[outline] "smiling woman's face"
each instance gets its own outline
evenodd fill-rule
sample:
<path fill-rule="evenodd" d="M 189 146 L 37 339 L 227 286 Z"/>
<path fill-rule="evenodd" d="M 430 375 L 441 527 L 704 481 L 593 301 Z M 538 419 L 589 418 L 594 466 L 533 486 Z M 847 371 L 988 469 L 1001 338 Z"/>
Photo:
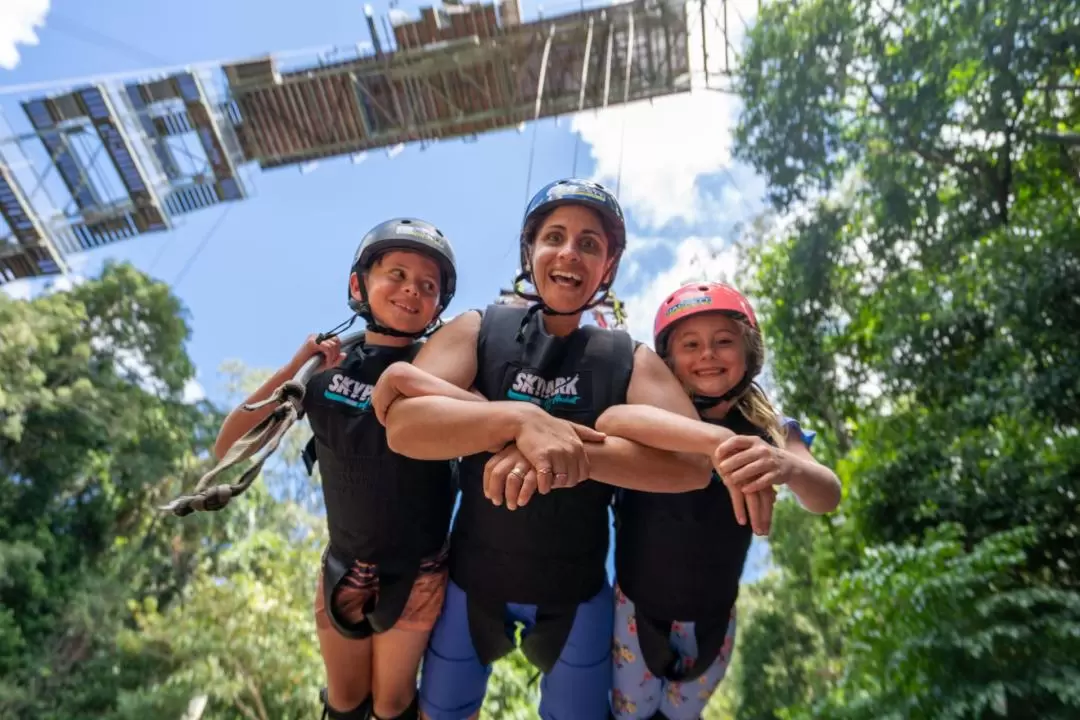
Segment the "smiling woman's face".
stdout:
<path fill-rule="evenodd" d="M 533 281 L 539 295 L 547 306 L 558 312 L 573 312 L 589 302 L 610 273 L 609 242 L 599 215 L 590 209 L 579 205 L 564 205 L 553 210 L 540 225 L 534 237 L 531 256 Z"/>
<path fill-rule="evenodd" d="M 696 315 L 681 321 L 673 328 L 668 341 L 667 357 L 675 374 L 682 383 L 696 394 L 711 397 L 720 397 L 738 383 L 746 373 L 746 347 L 742 325 L 732 317 L 719 313 L 706 313 Z"/>

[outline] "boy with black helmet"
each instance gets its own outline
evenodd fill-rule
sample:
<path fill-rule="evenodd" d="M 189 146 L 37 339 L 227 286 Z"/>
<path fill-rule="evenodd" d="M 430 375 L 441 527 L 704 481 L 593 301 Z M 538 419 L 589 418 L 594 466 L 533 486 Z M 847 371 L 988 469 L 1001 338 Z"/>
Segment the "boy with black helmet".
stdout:
<path fill-rule="evenodd" d="M 399 218 L 382 223 L 363 236 L 349 274 L 349 307 L 368 322 L 362 341 L 343 354 L 338 338 L 309 338 L 291 360 L 245 402 L 254 403 L 264 399 L 311 357 L 321 353 L 325 361 L 307 385 L 302 407 L 312 426 L 314 454 L 320 465 L 330 542 L 323 558 L 315 600 L 316 624 L 328 679 L 324 699 L 326 716 L 343 720 L 417 717 L 416 671 L 445 595 L 447 534 L 455 493 L 451 462 L 412 460 L 388 449 L 385 430 L 371 411 L 371 394 L 380 375 L 394 362 L 410 362 L 421 346 L 419 339 L 431 333 L 456 290 L 456 269 L 451 244 L 434 225 L 415 219 Z M 268 411 L 242 412 L 237 408 L 226 419 L 214 450 L 220 458 L 237 439 L 265 417 Z"/>
<path fill-rule="evenodd" d="M 635 345 L 627 333 L 580 325 L 582 312 L 600 302 L 613 281 L 627 238 L 622 212 L 614 196 L 599 184 L 571 179 L 548 184 L 527 206 L 521 237 L 523 277 L 535 287 L 530 308 L 495 305 L 455 317 L 418 355 L 413 365 L 397 364 L 379 381 L 374 409 L 385 422 L 391 447 L 410 456 L 434 459 L 461 457 L 462 502 L 454 525 L 447 598 L 424 661 L 420 703 L 425 716 L 434 720 L 459 720 L 479 713 L 492 662 L 513 649 L 508 627 L 523 624 L 523 653 L 544 673 L 539 711 L 541 718 L 605 719 L 608 711 L 613 600 L 606 572 L 609 533 L 608 512 L 614 485 L 674 492 L 705 486 L 709 477 L 708 460 L 654 450 L 619 438 L 607 438 L 591 429 L 604 409 L 624 402 L 643 403 L 694 418 L 694 408 L 662 361 L 647 346 Z M 412 390 L 423 377 L 478 391 L 472 401 Z"/>

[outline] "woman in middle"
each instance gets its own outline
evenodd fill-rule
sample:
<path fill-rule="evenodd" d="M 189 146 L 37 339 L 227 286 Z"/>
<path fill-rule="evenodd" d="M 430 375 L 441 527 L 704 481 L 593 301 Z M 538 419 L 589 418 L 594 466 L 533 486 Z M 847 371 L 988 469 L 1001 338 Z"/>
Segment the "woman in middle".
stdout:
<path fill-rule="evenodd" d="M 606 572 L 609 534 L 608 512 L 614 487 L 661 492 L 681 492 L 706 487 L 712 473 L 709 458 L 715 446 L 684 455 L 652 449 L 621 438 L 606 437 L 590 429 L 606 408 L 625 403 L 644 404 L 696 419 L 695 407 L 661 359 L 647 347 L 633 342 L 628 334 L 580 325 L 582 314 L 602 301 L 613 282 L 627 237 L 621 208 L 611 193 L 597 183 L 566 179 L 549 184 L 532 199 L 526 211 L 520 238 L 522 274 L 537 290 L 530 308 L 494 305 L 458 316 L 433 337 L 412 363 L 389 367 L 376 388 L 374 410 L 386 426 L 391 449 L 419 460 L 461 458 L 461 504 L 452 533 L 450 560 L 451 583 L 423 664 L 420 699 L 422 713 L 433 720 L 461 720 L 479 715 L 493 661 L 512 651 L 514 626 L 522 625 L 522 652 L 542 671 L 540 716 L 545 719 L 601 720 L 608 716 L 614 600 Z M 475 401 L 420 394 L 414 388 L 431 385 L 432 376 L 462 389 L 475 389 Z"/>

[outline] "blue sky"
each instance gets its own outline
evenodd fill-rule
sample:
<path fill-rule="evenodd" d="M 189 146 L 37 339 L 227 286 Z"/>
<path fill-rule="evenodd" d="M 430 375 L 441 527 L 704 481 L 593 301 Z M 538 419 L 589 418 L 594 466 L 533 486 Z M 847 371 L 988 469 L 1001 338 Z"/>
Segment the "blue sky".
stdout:
<path fill-rule="evenodd" d="M 216 371 L 225 359 L 238 359 L 253 367 L 275 367 L 285 362 L 308 334 L 333 327 L 348 316 L 345 301 L 346 276 L 356 244 L 367 229 L 390 216 L 413 215 L 436 223 L 452 241 L 459 258 L 459 290 L 448 315 L 489 303 L 517 270 L 517 232 L 527 197 L 548 181 L 571 175 L 577 144 L 578 174 L 615 186 L 617 178 L 632 237 L 616 290 L 627 303 L 632 334 L 648 342 L 653 315 L 661 297 L 685 280 L 706 276 L 735 280 L 736 254 L 731 245 L 737 223 L 760 207 L 761 181 L 731 161 L 728 151 L 738 106 L 731 95 L 701 90 L 690 94 L 541 123 L 481 136 L 477 142 L 443 141 L 424 150 L 412 145 L 390 158 L 385 151 L 370 152 L 360 165 L 343 158 L 322 161 L 311 173 L 292 168 L 248 172 L 250 198 L 189 215 L 171 232 L 143 236 L 69 259 L 79 275 L 93 275 L 106 258 L 124 259 L 170 284 L 191 313 L 192 336 L 188 348 L 198 370 L 196 391 L 221 399 L 225 389 Z M 279 0 L 190 0 L 180 5 L 136 0 L 4 0 L 0 5 L 0 89 L 24 84 L 331 45 L 350 47 L 369 38 L 361 3 L 354 0 L 308 0 L 301 4 Z M 17 103 L 29 94 L 0 94 L 0 107 L 18 131 L 29 127 Z M 25 298 L 47 284 L 42 281 L 5 285 L 7 293 Z M 534 19 L 540 5 L 533 0 L 521 0 L 523 18 Z M 740 0 L 732 4 L 749 20 L 755 0 Z M 574 8 L 576 3 L 547 4 L 547 15 Z M 531 179 L 526 176 L 534 130 L 537 142 Z M 413 16 L 420 4 L 411 0 L 398 5 Z M 389 5 L 383 0 L 371 4 L 378 15 Z"/>

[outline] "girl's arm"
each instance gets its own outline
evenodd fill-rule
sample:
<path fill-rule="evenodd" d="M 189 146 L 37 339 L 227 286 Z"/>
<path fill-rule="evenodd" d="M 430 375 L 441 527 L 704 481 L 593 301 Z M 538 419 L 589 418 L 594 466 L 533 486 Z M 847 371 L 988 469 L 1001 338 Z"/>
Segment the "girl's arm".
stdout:
<path fill-rule="evenodd" d="M 694 426 L 702 424 L 690 399 L 663 361 L 647 346 L 641 345 L 635 351 L 633 371 L 627 393 L 627 404 L 610 408 L 598 420 L 596 429 L 603 433 L 618 435 L 618 439 L 609 437 L 602 443 L 586 445 L 592 471 L 592 478 L 618 487 L 660 493 L 674 493 L 705 488 L 711 480 L 712 469 L 709 458 L 719 441 L 707 446 L 706 440 L 712 440 Z M 697 434 L 696 438 L 676 439 L 679 432 L 688 428 Z"/>
<path fill-rule="evenodd" d="M 838 477 L 832 470 L 818 462 L 813 456 L 800 434 L 789 430 L 785 450 L 792 458 L 791 466 L 785 477 L 785 484 L 790 488 L 804 508 L 810 512 L 820 514 L 831 512 L 838 506 L 841 498 L 841 485 Z"/>
<path fill-rule="evenodd" d="M 311 336 L 297 352 L 289 363 L 281 368 L 257 389 L 239 406 L 231 411 L 224 421 L 214 445 L 213 452 L 216 459 L 221 460 L 232 446 L 243 436 L 274 411 L 274 406 L 268 406 L 252 411 L 245 410 L 242 405 L 258 403 L 270 397 L 275 390 L 295 375 L 307 360 L 317 353 L 324 355 L 324 362 L 317 371 L 321 371 L 339 363 L 341 359 L 340 338 L 334 337 L 319 343 L 315 343 L 315 336 Z"/>

